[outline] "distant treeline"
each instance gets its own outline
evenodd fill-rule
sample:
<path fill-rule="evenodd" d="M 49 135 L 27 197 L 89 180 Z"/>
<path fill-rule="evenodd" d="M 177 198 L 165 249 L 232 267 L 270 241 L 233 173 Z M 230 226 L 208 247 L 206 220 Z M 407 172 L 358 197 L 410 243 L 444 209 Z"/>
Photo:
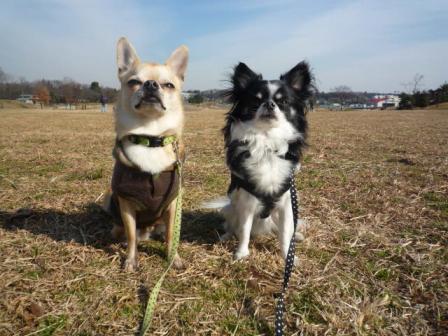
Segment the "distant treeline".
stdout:
<path fill-rule="evenodd" d="M 339 86 L 328 92 L 316 92 L 315 101 L 318 105 L 328 105 L 336 103 L 346 106 L 353 104 L 371 104 L 373 98 L 377 95 L 384 95 L 389 93 L 356 92 L 345 86 Z M 420 108 L 441 103 L 448 102 L 448 83 L 444 83 L 438 88 L 434 90 L 418 90 L 414 89 L 412 93 L 408 93 L 402 92 L 399 96 L 401 100 L 399 108 L 408 109 L 415 107 Z M 225 90 L 207 90 L 203 91 L 195 90 L 186 91 L 187 101 L 194 104 L 210 101 L 220 103 L 227 103 L 224 96 Z"/>
<path fill-rule="evenodd" d="M 370 102 L 374 95 L 379 93 L 357 92 L 353 92 L 347 87 L 342 87 L 337 90 L 330 92 L 317 92 L 315 98 L 316 102 L 320 104 L 342 103 L 343 104 L 355 104 L 353 103 L 364 104 Z M 211 101 L 221 103 L 226 103 L 225 94 L 226 90 L 207 90 L 203 91 L 195 90 L 186 91 L 187 96 L 187 100 L 191 103 L 201 103 L 205 101 Z"/>
<path fill-rule="evenodd" d="M 104 95 L 110 101 L 115 101 L 117 94 L 117 89 L 106 87 L 101 87 L 98 82 L 93 82 L 89 85 L 77 83 L 74 80 L 42 80 L 30 82 L 28 81 L 12 82 L 0 83 L 0 99 L 9 99 L 13 100 L 18 98 L 21 94 L 32 94 L 36 96 L 40 102 L 44 102 L 46 104 L 56 104 L 60 103 L 69 104 L 74 104 L 82 102 L 98 102 L 101 95 Z"/>
<path fill-rule="evenodd" d="M 0 68 L 0 99 L 7 99 L 14 100 L 22 95 L 27 94 L 34 95 L 36 100 L 45 104 L 72 104 L 92 102 L 98 102 L 101 95 L 104 95 L 110 102 L 115 101 L 118 92 L 115 88 L 104 87 L 100 86 L 99 82 L 95 81 L 89 84 L 81 84 L 69 78 L 61 80 L 48 80 L 28 81 L 24 79 L 14 80 Z"/>
<path fill-rule="evenodd" d="M 36 100 L 42 104 L 72 104 L 94 102 L 98 102 L 102 94 L 110 102 L 115 102 L 118 93 L 117 89 L 100 86 L 99 82 L 95 81 L 89 84 L 81 84 L 71 79 L 67 78 L 60 80 L 50 80 L 28 81 L 24 79 L 14 80 L 0 68 L 0 99 L 16 99 L 23 94 L 30 94 L 34 95 Z M 444 83 L 438 88 L 434 90 L 418 90 L 418 80 L 422 79 L 423 75 L 417 75 L 413 86 L 412 93 L 407 93 L 403 92 L 399 95 L 401 99 L 399 108 L 403 109 L 407 109 L 415 107 L 421 108 L 426 106 L 448 102 L 448 83 Z M 315 103 L 322 105 L 338 103 L 343 106 L 353 104 L 367 104 L 371 103 L 374 96 L 383 93 L 356 92 L 352 91 L 348 86 L 342 85 L 332 89 L 330 92 L 317 92 L 315 98 Z M 227 103 L 224 96 L 225 90 L 192 90 L 184 92 L 186 100 L 190 103 L 197 104 L 208 101 L 216 103 Z"/>
<path fill-rule="evenodd" d="M 434 90 L 420 91 L 416 91 L 410 94 L 404 92 L 400 94 L 400 100 L 401 98 L 399 109 L 409 109 L 415 107 L 420 107 L 418 108 L 426 107 L 430 105 L 436 105 L 442 103 L 448 102 L 448 83 L 444 83 L 438 88 Z"/>

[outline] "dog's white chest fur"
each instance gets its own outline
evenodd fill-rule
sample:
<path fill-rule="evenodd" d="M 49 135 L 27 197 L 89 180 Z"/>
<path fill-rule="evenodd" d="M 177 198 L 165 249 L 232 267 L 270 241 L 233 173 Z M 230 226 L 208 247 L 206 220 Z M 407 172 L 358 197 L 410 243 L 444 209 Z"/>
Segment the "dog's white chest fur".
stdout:
<path fill-rule="evenodd" d="M 301 136 L 287 123 L 283 124 L 282 127 L 272 128 L 265 131 L 256 128 L 248 122 L 244 123 L 239 123 L 232 125 L 231 134 L 232 140 L 238 140 L 246 142 L 245 148 L 250 152 L 250 157 L 244 161 L 243 166 L 249 174 L 250 179 L 254 184 L 257 192 L 270 193 L 276 193 L 282 186 L 285 180 L 291 172 L 292 167 L 292 163 L 280 157 L 288 151 L 288 142 Z"/>
<path fill-rule="evenodd" d="M 130 134 L 151 135 L 157 135 L 165 133 L 177 128 L 182 124 L 183 120 L 182 114 L 177 112 L 167 113 L 162 117 L 155 120 L 151 119 L 147 119 L 126 113 L 120 113 L 120 111 L 116 111 L 116 130 L 118 138 L 121 139 L 126 135 Z M 173 152 L 161 147 L 148 147 L 134 144 L 127 140 L 123 140 L 123 149 L 127 157 L 132 163 L 137 165 L 143 171 L 155 174 L 164 170 L 174 163 L 176 158 Z"/>
<path fill-rule="evenodd" d="M 168 154 L 166 150 L 161 147 L 149 148 L 141 145 L 137 145 L 125 140 L 123 143 L 123 148 L 125 152 L 127 157 L 135 164 L 139 166 L 141 170 L 149 173 L 154 174 L 161 172 L 174 163 L 175 157 Z"/>

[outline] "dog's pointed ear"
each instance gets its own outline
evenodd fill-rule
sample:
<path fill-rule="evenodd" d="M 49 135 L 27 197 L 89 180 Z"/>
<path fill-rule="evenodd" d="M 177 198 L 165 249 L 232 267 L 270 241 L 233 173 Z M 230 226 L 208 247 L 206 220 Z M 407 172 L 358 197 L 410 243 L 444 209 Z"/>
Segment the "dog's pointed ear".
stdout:
<path fill-rule="evenodd" d="M 166 65 L 167 65 L 173 69 L 175 74 L 182 80 L 184 80 L 184 78 L 187 67 L 189 55 L 189 51 L 187 46 L 183 45 L 182 45 L 176 49 L 170 56 L 166 61 Z"/>
<path fill-rule="evenodd" d="M 231 78 L 233 86 L 235 92 L 245 91 L 247 88 L 253 81 L 262 79 L 261 75 L 256 73 L 249 68 L 245 63 L 240 62 L 234 69 L 234 73 Z"/>
<path fill-rule="evenodd" d="M 130 70 L 132 66 L 140 62 L 136 52 L 134 48 L 130 43 L 125 37 L 121 37 L 118 41 L 117 46 L 117 57 L 118 75 L 120 79 L 122 76 Z"/>
<path fill-rule="evenodd" d="M 302 61 L 286 73 L 280 76 L 280 80 L 284 81 L 296 92 L 307 91 L 310 86 L 312 80 L 312 76 L 309 67 L 308 62 Z"/>

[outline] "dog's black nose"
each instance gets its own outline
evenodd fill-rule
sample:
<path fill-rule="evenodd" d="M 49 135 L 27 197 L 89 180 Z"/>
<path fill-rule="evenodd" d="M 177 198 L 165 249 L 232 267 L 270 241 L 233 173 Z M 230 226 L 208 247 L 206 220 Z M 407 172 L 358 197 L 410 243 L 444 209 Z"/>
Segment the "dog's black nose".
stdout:
<path fill-rule="evenodd" d="M 144 82 L 144 89 L 151 91 L 156 91 L 158 90 L 160 86 L 159 85 L 156 81 L 152 80 L 147 80 L 149 81 Z"/>
<path fill-rule="evenodd" d="M 270 100 L 265 103 L 266 109 L 268 109 L 270 111 L 274 111 L 275 107 L 275 103 L 271 100 Z"/>

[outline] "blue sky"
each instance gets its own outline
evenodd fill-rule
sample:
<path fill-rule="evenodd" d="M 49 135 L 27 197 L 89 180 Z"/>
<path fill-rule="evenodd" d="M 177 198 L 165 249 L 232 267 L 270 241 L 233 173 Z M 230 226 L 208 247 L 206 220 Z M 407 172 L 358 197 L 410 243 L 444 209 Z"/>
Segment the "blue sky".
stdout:
<path fill-rule="evenodd" d="M 115 60 L 115 45 L 119 36 L 126 36 L 133 43 L 142 59 L 163 62 L 178 45 L 185 44 L 190 47 L 190 62 L 185 85 L 186 89 L 224 88 L 227 76 L 236 62 L 243 61 L 266 78 L 274 79 L 304 59 L 311 64 L 320 90 L 327 91 L 338 85 L 347 85 L 357 91 L 393 92 L 404 90 L 403 83 L 409 82 L 416 73 L 424 74 L 423 86 L 428 89 L 437 87 L 448 79 L 448 0 L 389 0 L 354 1 L 248 0 L 209 1 L 197 0 L 184 1 L 80 0 L 2 0 L 0 4 L 0 67 L 15 78 L 24 77 L 31 80 L 44 78 L 59 79 L 66 77 L 85 83 L 97 80 L 102 85 L 118 87 Z"/>

